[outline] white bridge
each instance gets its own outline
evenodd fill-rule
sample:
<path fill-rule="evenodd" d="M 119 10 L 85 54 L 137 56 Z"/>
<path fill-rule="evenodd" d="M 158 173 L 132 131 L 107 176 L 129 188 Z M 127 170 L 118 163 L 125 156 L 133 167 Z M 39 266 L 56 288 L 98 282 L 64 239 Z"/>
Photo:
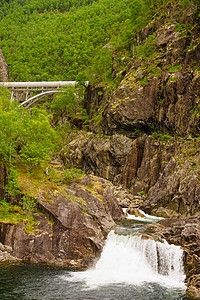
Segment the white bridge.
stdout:
<path fill-rule="evenodd" d="M 69 87 L 70 86 L 75 86 L 79 83 L 75 81 L 45 81 L 41 82 L 0 82 L 0 87 L 4 87 L 8 88 L 11 92 L 11 102 L 15 99 L 17 98 L 17 94 L 22 93 L 26 95 L 26 99 L 20 103 L 20 105 L 28 107 L 41 98 L 49 94 L 59 92 L 64 92 L 65 88 Z M 32 96 L 31 97 L 31 92 L 33 92 L 34 91 L 40 91 L 40 93 L 36 95 Z M 85 84 L 86 86 L 90 83 L 86 80 Z"/>

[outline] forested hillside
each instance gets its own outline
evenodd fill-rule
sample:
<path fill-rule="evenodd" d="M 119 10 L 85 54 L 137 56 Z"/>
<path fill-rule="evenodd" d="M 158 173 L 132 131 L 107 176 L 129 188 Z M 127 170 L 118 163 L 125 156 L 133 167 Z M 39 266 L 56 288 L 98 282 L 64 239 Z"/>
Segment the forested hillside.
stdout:
<path fill-rule="evenodd" d="M 70 1 L 58 0 L 44 1 L 34 0 L 14 0 L 10 1 L 2 1 L 0 5 L 0 14 L 1 18 L 0 27 L 0 47 L 4 54 L 6 61 L 9 66 L 10 76 L 10 81 L 71 80 L 76 79 L 79 73 L 78 79 L 82 78 L 86 78 L 91 81 L 96 80 L 102 81 L 111 79 L 111 62 L 112 44 L 129 49 L 130 41 L 134 30 L 139 28 L 146 23 L 165 0 L 159 0 L 155 1 L 149 0 L 108 0 L 84 1 L 76 0 Z"/>

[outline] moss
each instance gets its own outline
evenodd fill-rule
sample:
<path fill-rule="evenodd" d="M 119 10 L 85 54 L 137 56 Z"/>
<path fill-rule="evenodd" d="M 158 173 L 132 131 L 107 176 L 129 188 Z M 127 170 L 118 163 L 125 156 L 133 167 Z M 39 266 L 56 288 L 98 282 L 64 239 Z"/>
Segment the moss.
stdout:
<path fill-rule="evenodd" d="M 40 230 L 35 227 L 39 224 L 39 221 L 36 221 L 33 217 L 29 219 L 27 223 L 25 223 L 25 225 L 24 229 L 27 234 L 32 234 L 36 232 L 40 232 L 38 231 Z"/>

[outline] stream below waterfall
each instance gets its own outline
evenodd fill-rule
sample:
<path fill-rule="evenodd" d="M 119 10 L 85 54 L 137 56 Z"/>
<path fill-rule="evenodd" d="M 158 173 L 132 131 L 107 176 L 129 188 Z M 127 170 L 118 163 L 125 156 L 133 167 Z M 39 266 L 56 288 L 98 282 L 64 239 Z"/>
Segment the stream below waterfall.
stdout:
<path fill-rule="evenodd" d="M 158 239 L 154 237 L 147 238 L 148 234 L 144 231 L 144 224 L 155 220 L 151 218 L 133 218 L 129 220 L 119 222 L 115 231 L 111 231 L 108 237 L 100 258 L 94 267 L 86 271 L 73 272 L 62 268 L 39 265 L 24 264 L 0 265 L 0 299 L 5 300 L 9 299 L 12 300 L 66 300 L 70 299 L 79 300 L 150 300 L 155 300 L 164 299 L 168 300 L 189 299 L 185 294 L 183 259 L 183 254 L 181 248 L 173 245 L 169 245 L 166 241 Z"/>

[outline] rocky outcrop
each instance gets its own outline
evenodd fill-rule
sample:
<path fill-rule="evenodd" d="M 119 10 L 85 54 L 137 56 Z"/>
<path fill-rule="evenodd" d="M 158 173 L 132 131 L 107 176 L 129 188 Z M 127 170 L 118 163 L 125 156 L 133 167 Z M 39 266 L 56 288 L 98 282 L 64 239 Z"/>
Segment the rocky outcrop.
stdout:
<path fill-rule="evenodd" d="M 200 159 L 200 141 L 191 140 L 183 142 L 177 147 L 173 157 L 169 161 L 154 185 L 149 189 L 147 197 L 141 206 L 146 212 L 159 216 L 167 217 L 171 217 L 192 216 L 200 210 L 200 167 L 199 163 Z"/>
<path fill-rule="evenodd" d="M 8 66 L 7 65 L 1 49 L 0 50 L 0 81 L 3 82 L 7 82 L 9 78 Z"/>
<path fill-rule="evenodd" d="M 20 259 L 17 259 L 19 258 L 13 256 L 12 254 L 11 256 L 12 250 L 12 248 L 6 245 L 3 245 L 1 242 L 0 245 L 0 263 L 15 263 L 20 261 Z"/>
<path fill-rule="evenodd" d="M 105 239 L 110 230 L 115 227 L 114 219 L 123 219 L 124 215 L 113 195 L 113 189 L 112 184 L 105 180 L 91 175 L 85 177 L 81 180 L 76 181 L 67 186 L 63 186 L 53 190 L 42 189 L 37 197 L 39 205 L 38 211 L 43 212 L 35 216 L 35 224 L 33 232 L 27 233 L 26 224 L 20 224 L 16 225 L 0 223 L 0 239 L 3 244 L 12 247 L 12 255 L 25 261 L 45 263 L 65 266 L 75 268 L 85 268 L 94 261 L 99 254 L 104 244 Z"/>
<path fill-rule="evenodd" d="M 198 14 L 195 14 L 196 9 L 193 5 L 181 12 L 181 7 L 173 5 L 165 9 L 166 15 L 161 11 L 158 16 L 135 36 L 133 47 L 133 55 L 128 65 L 126 74 L 118 87 L 112 95 L 107 108 L 103 114 L 104 118 L 103 129 L 105 134 L 121 133 L 131 137 L 135 137 L 136 132 L 140 131 L 149 134 L 155 131 L 159 131 L 173 135 L 184 136 L 197 136 L 200 128 L 200 100 L 199 96 L 200 92 L 200 75 L 198 65 L 200 57 L 199 24 Z M 178 20 L 177 11 L 182 16 Z"/>
<path fill-rule="evenodd" d="M 63 149 L 61 156 L 64 162 L 70 162 L 71 167 L 81 168 L 87 173 L 95 174 L 96 176 L 100 176 L 115 182 L 117 180 L 116 176 L 121 173 L 131 146 L 133 141 L 126 137 L 121 135 L 108 136 L 94 135 L 90 133 L 87 134 L 83 133 L 79 133 L 76 139 L 69 143 L 67 152 Z"/>
<path fill-rule="evenodd" d="M 193 217 L 178 219 L 165 219 L 153 224 L 148 225 L 148 230 L 152 231 L 161 237 L 165 238 L 168 242 L 177 245 L 181 245 L 184 250 L 185 254 L 185 261 L 184 265 L 185 267 L 187 290 L 187 294 L 194 298 L 199 299 L 200 297 L 200 214 Z"/>

